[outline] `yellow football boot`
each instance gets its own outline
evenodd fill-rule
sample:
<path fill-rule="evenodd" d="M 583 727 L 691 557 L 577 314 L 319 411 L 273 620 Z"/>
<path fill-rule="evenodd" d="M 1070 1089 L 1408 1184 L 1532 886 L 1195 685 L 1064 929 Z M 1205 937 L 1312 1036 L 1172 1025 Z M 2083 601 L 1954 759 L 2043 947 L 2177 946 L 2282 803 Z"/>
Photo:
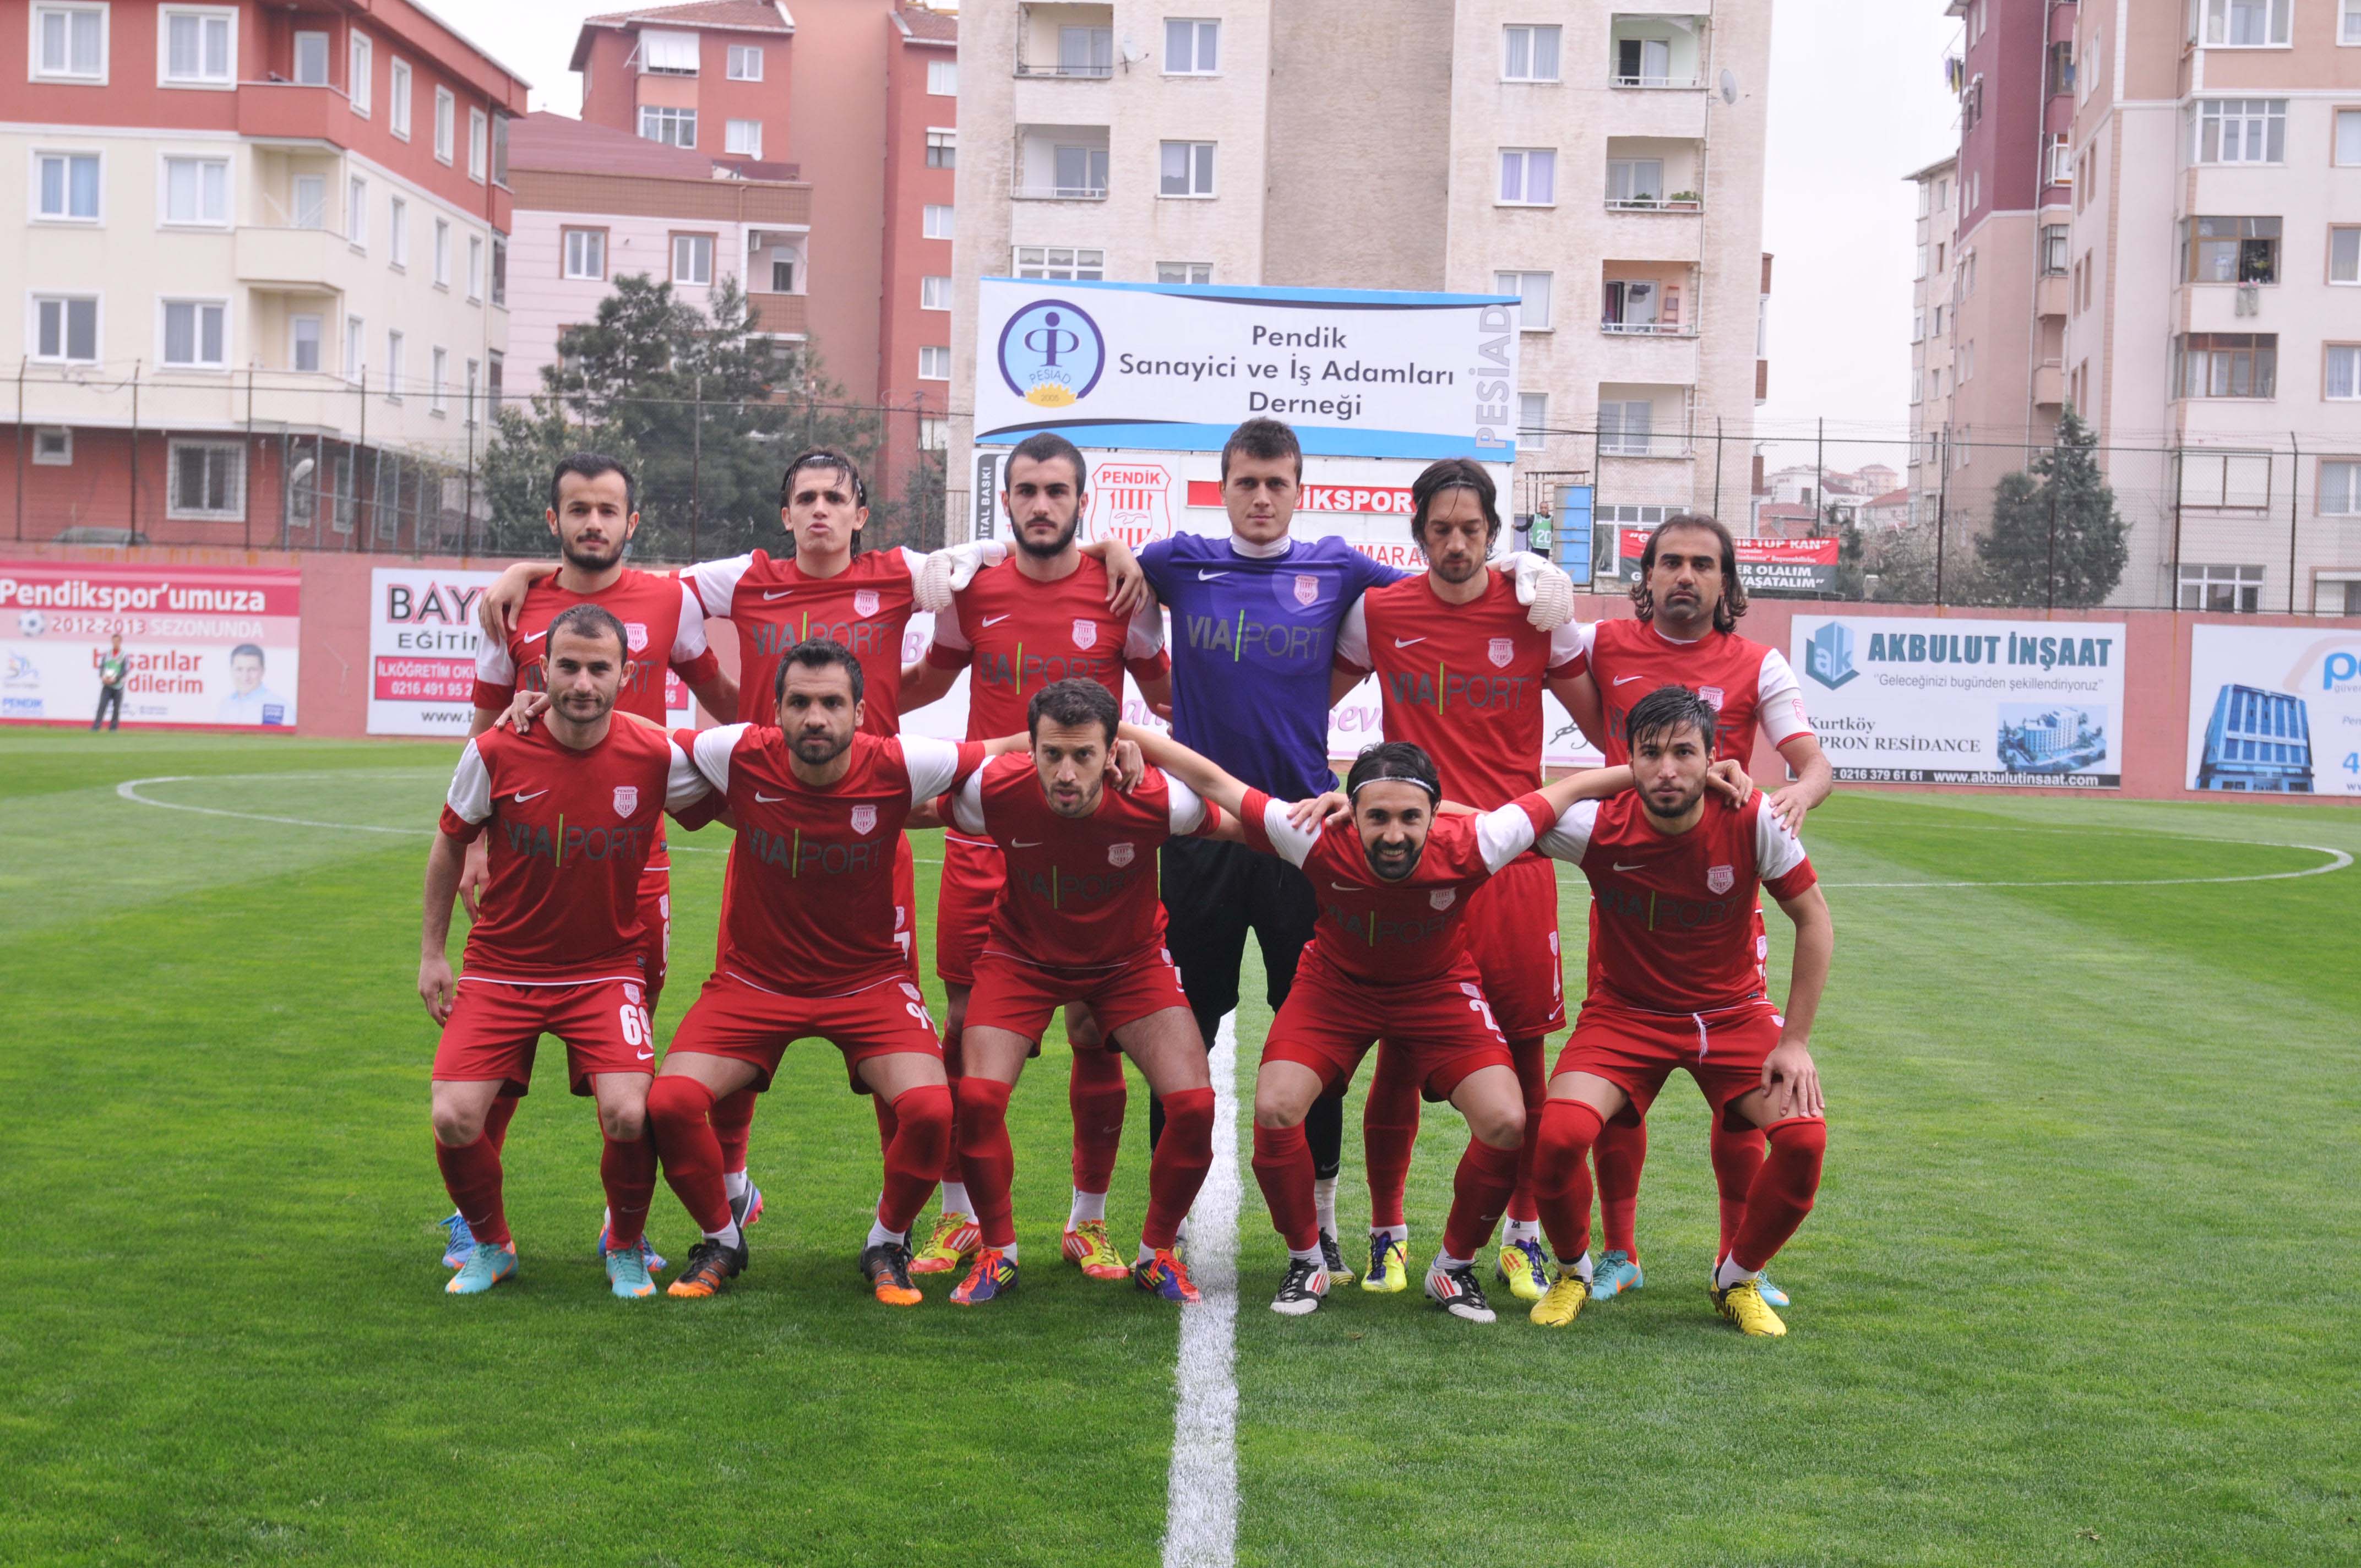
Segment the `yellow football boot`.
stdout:
<path fill-rule="evenodd" d="M 1783 1337 L 1787 1332 L 1784 1322 L 1763 1298 L 1758 1279 L 1748 1279 L 1725 1289 L 1712 1289 L 1710 1294 L 1719 1314 L 1750 1337 Z"/>

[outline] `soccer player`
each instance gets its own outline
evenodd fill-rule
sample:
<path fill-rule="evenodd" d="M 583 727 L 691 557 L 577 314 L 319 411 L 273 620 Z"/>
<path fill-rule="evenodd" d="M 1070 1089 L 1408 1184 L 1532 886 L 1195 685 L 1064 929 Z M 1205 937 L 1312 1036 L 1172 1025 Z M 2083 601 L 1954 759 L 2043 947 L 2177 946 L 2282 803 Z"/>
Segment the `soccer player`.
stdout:
<path fill-rule="evenodd" d="M 662 729 L 666 718 L 664 670 L 673 669 L 705 703 L 735 705 L 736 690 L 707 644 L 702 608 L 679 584 L 622 565 L 626 548 L 639 523 L 634 478 L 622 464 L 599 453 L 574 453 L 555 465 L 549 482 L 545 522 L 559 545 L 560 562 L 530 586 L 512 627 L 478 645 L 470 735 L 479 737 L 492 729 L 519 691 L 541 685 L 543 643 L 555 615 L 577 604 L 594 604 L 610 612 L 623 627 L 628 642 L 617 707 Z M 641 926 L 646 948 L 642 970 L 644 1004 L 652 1014 L 664 983 L 670 929 L 668 852 L 659 820 L 641 888 Z M 488 872 L 486 845 L 479 839 L 471 849 L 460 888 L 472 916 Z M 443 1222 L 450 1235 L 444 1262 L 456 1268 L 466 1259 L 470 1239 L 463 1213 Z M 496 1149 L 504 1138 L 511 1101 L 493 1107 L 491 1136 Z M 598 1249 L 603 1254 L 611 1244 L 603 1224 Z M 649 1266 L 661 1271 L 665 1263 L 650 1251 Z"/>
<path fill-rule="evenodd" d="M 1030 755 L 1001 758 L 967 780 L 951 802 L 951 820 L 961 833 L 993 845 L 1006 867 L 974 962 L 966 1014 L 958 1135 L 983 1241 L 968 1276 L 951 1293 L 954 1303 L 975 1306 L 1015 1289 L 1019 1274 L 1010 1190 L 1014 1163 L 1005 1114 L 1015 1084 L 1058 1006 L 1084 1004 L 1104 1039 L 1131 1058 L 1165 1104 L 1168 1124 L 1150 1162 L 1148 1211 L 1129 1274 L 1140 1288 L 1178 1302 L 1200 1299 L 1174 1249 L 1177 1232 L 1210 1168 L 1214 1104 L 1204 1049 L 1163 941 L 1164 914 L 1157 895 L 1155 850 L 1170 837 L 1219 830 L 1222 817 L 1186 785 L 1150 769 L 1130 792 L 1107 791 L 1104 779 L 1120 718 L 1119 699 L 1102 682 L 1082 675 L 1049 683 L 1027 704 Z"/>
<path fill-rule="evenodd" d="M 1751 788 L 1741 804 L 1707 795 L 1718 722 L 1714 706 L 1681 685 L 1664 685 L 1630 706 L 1623 722 L 1637 786 L 1632 794 L 1574 806 L 1540 840 L 1544 853 L 1579 863 L 1594 893 L 1588 993 L 1553 1073 L 1540 1131 L 1536 1177 L 1543 1223 L 1558 1260 L 1557 1278 L 1530 1316 L 1543 1327 L 1571 1324 L 1591 1293 L 1589 1153 L 1602 1127 L 1627 1111 L 1643 1116 L 1675 1066 L 1687 1069 L 1719 1121 L 1741 1121 L 1765 1133 L 1770 1146 L 1718 1256 L 1709 1288 L 1719 1311 L 1748 1335 L 1778 1336 L 1786 1329 L 1760 1289 L 1761 1272 L 1813 1207 L 1825 1146 L 1824 1102 L 1808 1041 L 1833 953 L 1833 926 L 1813 868 L 1786 821 Z M 1765 996 L 1757 931 L 1758 888 L 1767 887 L 1796 928 L 1793 968 L 1784 1014 Z"/>
<path fill-rule="evenodd" d="M 1712 518 L 1680 514 L 1657 526 L 1646 543 L 1631 619 L 1602 620 L 1585 628 L 1582 668 L 1558 695 L 1611 765 L 1631 760 L 1624 729 L 1633 704 L 1666 682 L 1697 692 L 1718 714 L 1715 755 L 1746 762 L 1758 732 L 1776 749 L 1795 779 L 1770 795 L 1767 807 L 1798 833 L 1806 813 L 1831 794 L 1834 776 L 1807 717 L 1796 676 L 1780 651 L 1736 634 L 1734 628 L 1748 608 L 1730 532 Z M 1602 1300 L 1644 1284 L 1636 1235 L 1636 1201 L 1647 1148 L 1646 1124 L 1635 1116 L 1608 1124 L 1593 1149 L 1606 1250 L 1598 1264 L 1593 1292 Z M 1709 1133 L 1709 1151 L 1719 1193 L 1722 1249 L 1727 1252 L 1764 1155 L 1764 1140 L 1754 1125 L 1716 1119 Z M 1775 1308 L 1788 1305 L 1785 1294 L 1765 1277 L 1761 1294 Z M 1758 911 L 1755 935 L 1764 936 Z"/>
<path fill-rule="evenodd" d="M 670 1294 L 708 1298 L 747 1266 L 743 1217 L 731 1204 L 712 1113 L 718 1101 L 746 1089 L 767 1090 L 787 1046 L 818 1036 L 843 1051 L 853 1091 L 874 1095 L 886 1134 L 883 1192 L 858 1265 L 880 1302 L 905 1307 L 921 1299 L 910 1282 L 907 1229 L 931 1190 L 952 1136 L 954 1109 L 937 1035 L 895 922 L 897 846 L 909 814 L 981 764 L 989 748 L 911 737 L 881 738 L 864 729 L 866 677 L 860 660 L 840 641 L 814 638 L 785 651 L 774 673 L 777 726 L 728 725 L 697 733 L 689 744 L 696 766 L 721 798 L 737 834 L 727 873 L 716 967 L 674 1035 L 647 1108 L 665 1177 L 702 1232 Z"/>
<path fill-rule="evenodd" d="M 1162 616 L 1152 601 L 1127 614 L 1110 606 L 1107 569 L 1075 544 L 1087 474 L 1080 452 L 1062 437 L 1044 432 L 1016 445 L 1006 461 L 1002 501 L 1016 550 L 1008 560 L 982 571 L 937 619 L 932 641 L 920 663 L 906 673 L 902 694 L 906 712 L 940 697 L 962 668 L 970 669 L 968 738 L 974 740 L 1027 730 L 1031 699 L 1050 684 L 1071 677 L 1097 681 L 1120 704 L 1126 670 L 1152 707 L 1170 699 L 1170 662 L 1163 649 Z M 1066 1022 L 1071 1053 L 1069 1095 L 1073 1124 L 1072 1200 L 1061 1250 L 1090 1278 L 1120 1280 L 1132 1272 L 1108 1239 L 1104 1204 L 1119 1146 L 1126 1100 L 1122 1061 L 1085 1008 L 1070 1007 Z M 956 1095 L 964 1067 L 964 1028 L 974 968 L 1005 872 L 1000 850 L 952 823 L 947 831 L 937 916 L 936 971 L 947 988 L 946 1055 Z M 943 1172 L 942 1214 L 913 1266 L 918 1272 L 952 1271 L 984 1245 L 965 1172 L 962 1138 Z"/>
<path fill-rule="evenodd" d="M 546 723 L 528 737 L 493 730 L 470 740 L 457 765 L 425 872 L 419 992 L 443 1032 L 433 1069 L 432 1113 L 438 1165 L 471 1238 L 448 1292 L 480 1294 L 515 1273 L 517 1252 L 503 1212 L 500 1141 L 489 1129 L 497 1106 L 501 1127 L 529 1086 L 537 1041 L 545 1031 L 566 1041 L 572 1092 L 594 1097 L 605 1142 L 600 1169 L 609 1212 L 604 1258 L 613 1293 L 627 1299 L 653 1295 L 642 1239 L 657 1164 L 644 1128 L 653 1048 L 649 1027 L 642 883 L 664 811 L 688 808 L 708 793 L 685 756 L 661 731 L 614 718 L 631 657 L 627 631 L 615 615 L 595 604 L 564 608 L 547 622 L 540 674 L 554 700 Z M 489 838 L 489 877 L 456 982 L 445 954 L 451 914 L 468 842 Z"/>
<path fill-rule="evenodd" d="M 1571 620 L 1547 632 L 1532 626 L 1507 581 L 1484 570 L 1501 527 L 1493 479 L 1478 463 L 1455 457 L 1429 465 L 1412 484 L 1411 536 L 1429 564 L 1426 573 L 1367 593 L 1346 616 L 1336 644 L 1334 694 L 1340 697 L 1373 670 L 1378 675 L 1385 739 L 1413 742 L 1433 761 L 1444 795 L 1482 810 L 1503 807 L 1536 788 L 1543 768 L 1544 689 L 1562 694 L 1578 663 L 1583 629 Z M 1529 1124 L 1537 1118 L 1545 1091 L 1544 1036 L 1565 1025 L 1554 866 L 1529 852 L 1470 892 L 1465 916 L 1466 943 L 1513 1060 Z M 1413 1054 L 1381 1047 L 1365 1112 L 1366 1169 L 1371 1192 L 1370 1265 L 1362 1288 L 1396 1292 L 1406 1287 L 1408 1230 L 1402 1200 L 1420 1119 L 1420 1073 Z M 1519 1182 L 1494 1271 L 1520 1299 L 1538 1299 L 1546 1287 L 1546 1264 L 1531 1196 L 1531 1141 L 1520 1153 Z"/>
<path fill-rule="evenodd" d="M 1313 797 L 1335 787 L 1328 758 L 1329 674 L 1339 625 L 1362 594 L 1404 576 L 1334 536 L 1292 537 L 1290 528 L 1301 490 L 1302 457 L 1296 435 L 1284 422 L 1257 417 L 1235 427 L 1221 453 L 1221 487 L 1231 530 L 1226 539 L 1184 532 L 1148 543 L 1139 554 L 1149 583 L 1171 614 L 1174 738 L 1235 776 L 1282 800 Z M 1246 935 L 1253 931 L 1265 963 L 1267 1000 L 1274 1009 L 1284 1003 L 1319 910 L 1312 885 L 1297 867 L 1235 842 L 1188 836 L 1167 840 L 1161 855 L 1168 939 L 1201 1032 L 1209 1043 L 1236 1002 Z M 1341 1099 L 1323 1096 L 1306 1116 L 1322 1239 L 1332 1280 L 1351 1281 L 1337 1238 L 1334 1193 L 1341 1156 Z M 1520 554 L 1500 563 L 1533 625 L 1545 630 L 1572 618 L 1572 584 L 1538 556 Z M 1160 1135 L 1161 1106 L 1150 1100 L 1150 1144 Z"/>

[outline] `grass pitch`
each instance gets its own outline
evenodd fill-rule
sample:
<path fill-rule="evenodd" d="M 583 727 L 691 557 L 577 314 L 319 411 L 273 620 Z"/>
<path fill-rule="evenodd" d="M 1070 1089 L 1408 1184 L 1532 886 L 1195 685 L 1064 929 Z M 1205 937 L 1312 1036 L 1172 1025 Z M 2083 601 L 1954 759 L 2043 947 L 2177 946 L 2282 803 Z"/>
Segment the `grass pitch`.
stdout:
<path fill-rule="evenodd" d="M 740 1288 L 712 1303 L 615 1303 L 588 1249 L 599 1209 L 595 1123 L 548 1062 L 510 1138 L 510 1211 L 524 1258 L 519 1281 L 477 1301 L 444 1299 L 424 1080 L 434 1036 L 412 993 L 419 871 L 450 747 L 74 733 L 0 734 L 0 970 L 19 1026 L 0 1069 L 0 1170 L 16 1202 L 0 1356 L 0 1562 L 866 1563 L 974 1553 L 1011 1563 L 1154 1562 L 1163 1525 L 1176 1332 L 1169 1309 L 1054 1266 L 1067 1175 L 1062 1047 L 1032 1067 L 1014 1107 L 1026 1285 L 1005 1307 L 891 1312 L 870 1303 L 850 1267 L 877 1179 L 873 1123 L 825 1047 L 799 1048 L 756 1122 L 753 1168 L 772 1204 Z M 2361 852 L 2361 813 L 2284 806 L 1852 794 L 1806 825 L 1839 924 L 1838 966 L 1815 1042 L 1832 1104 L 1821 1204 L 1773 1272 L 1796 1297 L 1785 1342 L 1743 1343 L 1713 1319 L 1702 1288 L 1714 1231 L 1701 1105 L 1677 1080 L 1659 1103 L 1640 1219 L 1649 1287 L 1547 1336 L 1510 1313 L 1488 1330 L 1350 1288 L 1305 1321 L 1262 1310 L 1284 1256 L 1246 1178 L 1238 1324 L 1239 1562 L 1744 1563 L 2349 1563 L 2361 1555 L 2361 1370 L 2350 1279 L 2361 1234 L 2353 1147 L 2361 1099 L 2360 868 L 2252 882 Z M 675 835 L 674 968 L 658 1025 L 667 1035 L 709 966 L 724 834 Z M 1432 1251 L 1463 1130 L 1432 1112 L 1412 1179 L 1413 1252 Z M 1145 1095 L 1135 1080 L 1133 1127 L 1111 1208 L 1120 1237 L 1145 1206 Z M 1252 980 L 1240 1021 L 1242 1088 L 1268 1019 Z M 692 1231 L 660 1187 L 653 1235 L 676 1259 Z M 1578 955 L 1585 895 L 1565 869 L 1560 925 Z M 1347 1138 L 1346 1224 L 1363 1211 L 1356 1135 Z"/>

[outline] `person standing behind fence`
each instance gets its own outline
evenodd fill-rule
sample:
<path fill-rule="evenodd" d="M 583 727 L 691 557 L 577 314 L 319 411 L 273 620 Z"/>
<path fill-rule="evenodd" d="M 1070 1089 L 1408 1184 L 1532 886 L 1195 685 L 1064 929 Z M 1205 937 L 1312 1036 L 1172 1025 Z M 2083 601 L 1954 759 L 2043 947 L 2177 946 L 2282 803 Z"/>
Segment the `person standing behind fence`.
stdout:
<path fill-rule="evenodd" d="M 128 661 L 123 652 L 121 636 L 115 635 L 112 640 L 109 652 L 99 663 L 100 691 L 97 707 L 91 729 L 95 733 L 104 720 L 110 730 L 119 729 L 122 700 L 128 670 Z"/>

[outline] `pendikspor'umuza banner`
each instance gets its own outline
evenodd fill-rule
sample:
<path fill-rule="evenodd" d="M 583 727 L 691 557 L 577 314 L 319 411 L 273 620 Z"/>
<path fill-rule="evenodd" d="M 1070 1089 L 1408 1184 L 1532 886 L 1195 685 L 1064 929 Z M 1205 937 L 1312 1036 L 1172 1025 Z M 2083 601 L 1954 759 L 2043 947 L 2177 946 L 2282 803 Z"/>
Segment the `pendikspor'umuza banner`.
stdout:
<path fill-rule="evenodd" d="M 1846 781 L 2119 788 L 2126 640 L 2125 624 L 1803 615 L 1794 617 L 1790 656 L 1837 779 Z"/>
<path fill-rule="evenodd" d="M 2188 722 L 2187 786 L 2194 790 L 2361 795 L 2361 627 L 2324 620 L 2312 627 L 2269 627 L 2200 624 L 2191 629 Z"/>
<path fill-rule="evenodd" d="M 1038 431 L 1057 431 L 1082 447 L 1216 452 L 1237 423 L 1262 415 L 1290 422 L 1308 455 L 1432 459 L 1457 455 L 1507 464 L 1514 455 L 1519 302 L 1514 296 L 984 279 L 979 283 L 974 435 L 977 445 L 1010 445 Z"/>
<path fill-rule="evenodd" d="M 1806 597 L 1829 597 L 1835 589 L 1840 542 L 1833 537 L 1795 539 L 1741 538 L 1733 542 L 1741 583 L 1751 593 L 1785 593 Z M 1641 581 L 1649 530 L 1624 530 L 1620 532 L 1619 564 L 1623 581 L 1636 585 Z"/>
<path fill-rule="evenodd" d="M 40 561 L 0 561 L 0 721 L 28 723 L 90 722 L 95 715 L 112 639 L 121 636 L 125 663 L 120 723 L 292 730 L 297 721 L 301 573 L 288 569 L 97 565 Z"/>

